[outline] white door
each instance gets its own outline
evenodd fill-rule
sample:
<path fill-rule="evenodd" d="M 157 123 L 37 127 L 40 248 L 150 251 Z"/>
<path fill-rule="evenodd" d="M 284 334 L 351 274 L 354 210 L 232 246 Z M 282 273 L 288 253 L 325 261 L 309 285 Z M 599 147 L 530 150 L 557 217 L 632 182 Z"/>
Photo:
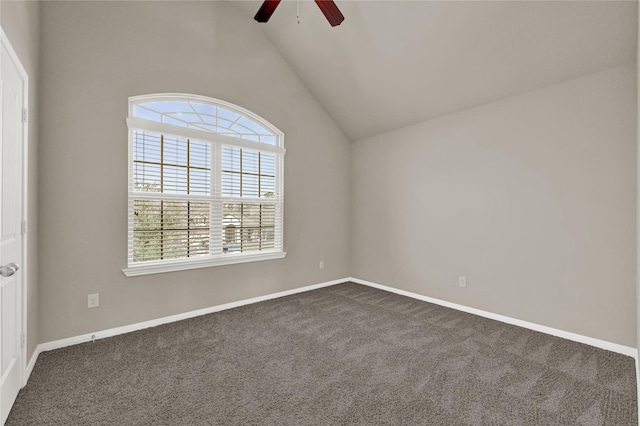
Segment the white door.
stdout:
<path fill-rule="evenodd" d="M 25 130 L 23 126 L 23 110 L 25 103 L 26 75 L 3 33 L 1 33 L 0 82 L 0 102 L 1 106 L 0 119 L 0 162 L 1 166 L 0 181 L 0 370 L 0 390 L 1 394 L 0 417 L 0 424 L 4 424 L 22 383 L 23 365 L 22 336 L 23 270 L 22 247 L 23 241 L 22 228 L 23 206 L 23 138 Z"/>

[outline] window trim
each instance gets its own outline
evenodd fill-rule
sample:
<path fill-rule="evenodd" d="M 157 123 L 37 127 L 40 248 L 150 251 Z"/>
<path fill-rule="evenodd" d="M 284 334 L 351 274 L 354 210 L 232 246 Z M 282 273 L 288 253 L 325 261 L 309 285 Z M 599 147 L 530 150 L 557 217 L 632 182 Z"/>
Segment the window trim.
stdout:
<path fill-rule="evenodd" d="M 127 267 L 121 270 L 128 277 L 244 263 L 278 259 L 284 258 L 287 254 L 284 250 L 284 195 L 283 191 L 284 177 L 284 133 L 263 118 L 241 107 L 218 99 L 198 95 L 169 93 L 135 96 L 129 98 L 129 113 L 126 121 L 128 128 L 128 169 L 127 198 L 128 202 Z M 276 184 L 279 188 L 280 224 L 280 247 L 268 250 L 242 253 L 226 253 L 222 255 L 165 260 L 130 262 L 132 246 L 130 242 L 133 223 L 132 205 L 134 193 L 132 189 L 133 175 L 133 136 L 135 131 L 144 131 L 158 133 L 170 136 L 193 139 L 212 143 L 212 147 L 224 145 L 277 154 L 279 158 L 279 177 Z M 254 121 L 273 133 L 276 138 L 275 144 L 254 141 L 201 130 L 168 124 L 133 116 L 135 106 L 142 102 L 183 101 L 197 102 L 221 107 Z M 209 199 L 216 197 L 216 202 L 224 203 L 228 198 L 213 193 L 202 198 Z M 144 192 L 136 193 L 135 197 L 147 198 Z M 247 197 L 242 202 L 251 203 L 254 198 Z M 172 198 L 172 194 L 165 194 L 167 199 Z M 157 197 L 157 193 L 146 195 Z M 199 198 L 193 195 L 189 198 Z"/>
<path fill-rule="evenodd" d="M 288 254 L 284 251 L 263 251 L 258 253 L 239 254 L 231 253 L 224 255 L 224 258 L 189 258 L 185 259 L 156 261 L 142 262 L 137 265 L 133 265 L 123 269 L 124 275 L 128 277 L 152 274 L 195 269 L 244 263 L 279 259 L 283 258 Z"/>

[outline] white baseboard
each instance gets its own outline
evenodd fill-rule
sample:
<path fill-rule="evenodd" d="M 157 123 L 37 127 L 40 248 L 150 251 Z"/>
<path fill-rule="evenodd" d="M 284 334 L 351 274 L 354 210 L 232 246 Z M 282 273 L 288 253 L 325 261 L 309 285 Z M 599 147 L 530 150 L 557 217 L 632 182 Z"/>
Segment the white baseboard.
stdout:
<path fill-rule="evenodd" d="M 343 283 L 349 281 L 420 300 L 499 321 L 593 346 L 632 357 L 636 360 L 636 365 L 638 370 L 638 348 L 633 348 L 541 325 L 441 300 L 367 281 L 350 277 L 252 298 L 169 316 L 147 321 L 85 334 L 77 336 L 39 344 L 36 348 L 26 368 L 24 383 L 26 383 L 34 367 L 40 353 L 69 346 L 140 330 L 182 320 L 246 305 L 304 292 Z"/>
<path fill-rule="evenodd" d="M 238 307 L 308 291 L 338 284 L 345 282 L 348 279 L 341 279 L 317 284 L 280 292 L 210 307 L 178 314 L 119 327 L 98 331 L 77 336 L 39 344 L 36 353 L 48 351 L 100 339 L 140 330 L 195 317 Z"/>
<path fill-rule="evenodd" d="M 39 355 L 42 351 L 41 344 L 39 344 L 35 349 L 26 367 L 24 375 L 22 387 L 26 386 L 28 380 L 35 366 L 37 359 Z"/>
<path fill-rule="evenodd" d="M 474 308 L 402 290 L 371 282 L 351 277 L 350 281 L 405 296 L 435 304 L 476 315 L 532 330 L 585 344 L 632 357 L 637 361 L 638 359 L 638 349 L 582 335 L 545 326 L 509 317 Z"/>

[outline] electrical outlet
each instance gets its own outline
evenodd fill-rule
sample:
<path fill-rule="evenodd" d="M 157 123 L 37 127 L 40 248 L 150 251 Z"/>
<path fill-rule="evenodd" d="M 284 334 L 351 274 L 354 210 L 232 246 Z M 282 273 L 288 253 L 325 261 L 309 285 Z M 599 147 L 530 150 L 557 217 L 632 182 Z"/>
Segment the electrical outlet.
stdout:
<path fill-rule="evenodd" d="M 320 261 L 319 262 L 319 268 L 320 270 L 324 269 L 324 261 L 322 260 Z"/>
<path fill-rule="evenodd" d="M 459 276 L 459 287 L 467 288 L 467 280 L 466 276 Z"/>
<path fill-rule="evenodd" d="M 88 297 L 88 308 L 92 308 L 100 306 L 99 305 L 99 294 L 95 293 L 97 294 L 89 294 Z"/>

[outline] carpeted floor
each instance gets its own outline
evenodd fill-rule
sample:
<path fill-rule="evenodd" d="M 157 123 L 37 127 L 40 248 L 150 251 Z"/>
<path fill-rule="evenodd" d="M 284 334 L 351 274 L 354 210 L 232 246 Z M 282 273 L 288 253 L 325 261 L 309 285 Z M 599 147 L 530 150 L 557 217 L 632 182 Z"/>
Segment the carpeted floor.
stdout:
<path fill-rule="evenodd" d="M 637 425 L 635 366 L 632 358 L 356 284 L 346 283 L 123 335 L 41 354 L 27 386 L 21 391 L 6 425 L 378 425 Z"/>

